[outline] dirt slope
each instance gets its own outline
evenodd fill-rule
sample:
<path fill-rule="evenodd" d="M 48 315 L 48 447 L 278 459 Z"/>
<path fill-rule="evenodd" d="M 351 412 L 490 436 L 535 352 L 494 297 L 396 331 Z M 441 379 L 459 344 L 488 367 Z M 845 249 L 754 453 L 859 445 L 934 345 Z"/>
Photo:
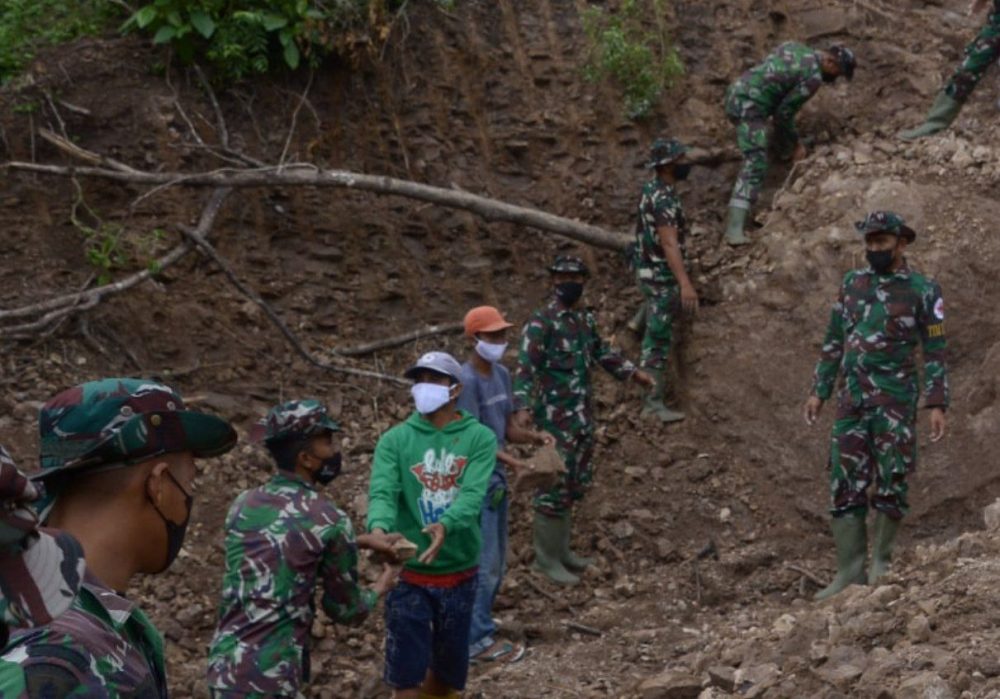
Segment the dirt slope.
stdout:
<path fill-rule="evenodd" d="M 622 119 L 615 91 L 581 82 L 581 1 L 463 3 L 454 15 L 414 8 L 408 33 L 377 70 L 351 71 L 334 66 L 317 75 L 290 146 L 290 158 L 462 188 L 629 231 L 647 143 L 665 133 L 701 146 L 729 145 L 732 135 L 719 107 L 727 81 L 777 43 L 788 38 L 849 42 L 861 61 L 854 83 L 823 90 L 802 115 L 802 130 L 818 142 L 810 158 L 793 171 L 773 169 L 753 249 L 735 254 L 717 245 L 735 162 L 695 170 L 682 195 L 696 228 L 690 257 L 705 304 L 684 338 L 680 393 L 691 418 L 665 430 L 639 421 L 637 390 L 598 377 L 601 431 L 598 485 L 582 509 L 580 543 L 595 546 L 602 562 L 582 587 L 556 591 L 530 577 L 526 499 L 515 502 L 512 570 L 499 605 L 504 624 L 528 636 L 533 651 L 516 672 L 477 668 L 469 695 L 488 697 L 623 697 L 666 666 L 697 676 L 713 664 L 747 670 L 773 661 L 783 673 L 775 683 L 749 683 L 771 696 L 860 695 L 860 685 L 904 697 L 898 686 L 927 665 L 911 659 L 884 675 L 831 680 L 806 669 L 830 665 L 838 644 L 855 647 L 858 635 L 827 641 L 826 655 L 801 655 L 804 642 L 829 632 L 816 621 L 833 614 L 805 603 L 813 589 L 787 561 L 825 577 L 832 568 L 823 466 L 829 422 L 807 431 L 799 416 L 826 318 L 842 272 L 861 262 L 851 223 L 872 207 L 889 206 L 903 213 L 922 233 L 910 260 L 943 284 L 948 307 L 954 405 L 948 441 L 923 450 L 911 491 L 914 509 L 900 538 L 905 564 L 924 565 L 912 547 L 978 527 L 980 508 L 998 494 L 989 459 L 997 422 L 996 269 L 995 190 L 1000 171 L 992 76 L 988 77 L 950 135 L 909 147 L 892 138 L 896 130 L 917 120 L 973 28 L 956 2 L 925 3 L 674 2 L 678 39 L 690 72 L 649 122 L 638 127 Z M 226 204 L 214 233 L 218 247 L 316 352 L 408 330 L 420 323 L 457 320 L 467 306 L 494 302 L 519 321 L 545 298 L 544 262 L 557 250 L 577 248 L 531 231 L 399 200 L 342 191 L 237 191 Z M 406 391 L 315 371 L 293 356 L 263 315 L 236 293 L 213 265 L 192 256 L 151 283 L 110 301 L 33 343 L 5 343 L 0 359 L 0 438 L 30 465 L 38 403 L 69 384 L 107 374 L 158 374 L 244 427 L 271 404 L 287 396 L 318 395 L 332 403 L 346 427 L 347 474 L 335 483 L 334 496 L 360 523 L 371 450 L 379 433 L 408 412 Z M 63 157 L 28 134 L 37 125 L 57 125 L 43 91 L 91 113 L 59 109 L 70 136 L 86 147 L 147 169 L 217 168 L 221 163 L 194 145 L 174 94 L 206 142 L 217 139 L 211 107 L 192 76 L 175 70 L 169 83 L 148 69 L 160 58 L 135 41 L 111 39 L 78 43 L 43 58 L 33 69 L 34 86 L 1 95 L 5 157 L 58 161 Z M 136 587 L 166 635 L 175 695 L 205 696 L 201 678 L 221 572 L 220 525 L 231 497 L 268 476 L 261 453 L 245 445 L 205 470 L 188 545 L 171 572 Z M 81 286 L 89 279 L 79 233 L 68 221 L 73 192 L 66 182 L 7 175 L 0 186 L 0 296 L 4 309 Z M 356 631 L 317 623 L 313 697 L 376 696 L 382 626 L 378 620 Z M 304 78 L 238 88 L 219 95 L 234 145 L 264 160 L 278 160 Z M 622 260 L 603 251 L 583 250 L 597 272 L 586 294 L 606 332 L 635 358 L 638 348 L 623 326 L 638 297 Z M 173 188 L 140 203 L 125 224 L 136 233 L 194 219 L 208 192 Z M 984 598 L 954 611 L 955 594 L 927 616 L 932 637 L 975 638 L 991 614 Z M 108 219 L 120 220 L 138 189 L 83 181 L 86 202 Z M 447 336 L 361 359 L 358 365 L 394 373 L 432 345 L 463 352 L 459 338 Z M 988 671 L 964 661 L 933 666 L 946 684 L 982 697 Z M 868 600 L 921 599 L 904 576 L 892 592 L 860 592 L 831 608 L 847 617 Z M 976 570 L 989 570 L 990 538 L 980 534 L 973 552 Z M 889 652 L 904 635 L 889 624 L 877 639 Z M 795 615 L 795 632 L 767 631 L 785 612 Z M 965 586 L 958 568 L 944 567 L 936 582 Z M 720 558 L 689 562 L 712 539 Z M 565 627 L 567 619 L 601 630 L 601 638 Z M 760 638 L 761 645 L 740 655 L 728 648 Z"/>

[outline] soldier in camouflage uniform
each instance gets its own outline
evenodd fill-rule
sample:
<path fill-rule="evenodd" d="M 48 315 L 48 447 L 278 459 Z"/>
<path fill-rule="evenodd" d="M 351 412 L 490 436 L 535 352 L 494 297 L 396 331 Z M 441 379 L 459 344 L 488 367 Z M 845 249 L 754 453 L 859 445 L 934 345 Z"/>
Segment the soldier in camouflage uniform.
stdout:
<path fill-rule="evenodd" d="M 560 255 L 549 269 L 554 287 L 554 297 L 546 306 L 534 312 L 523 329 L 519 357 L 513 381 L 513 391 L 518 425 L 527 426 L 532 415 L 537 426 L 555 437 L 557 449 L 564 458 L 567 472 L 553 489 L 536 494 L 534 528 L 535 567 L 554 581 L 564 584 L 575 584 L 580 580 L 572 571 L 580 571 L 591 562 L 570 551 L 572 505 L 583 497 L 591 481 L 594 440 L 590 370 L 597 363 L 619 380 L 631 379 L 648 387 L 656 386 L 654 379 L 613 350 L 599 335 L 592 309 L 576 307 L 589 271 L 579 257 Z"/>
<path fill-rule="evenodd" d="M 761 63 L 747 71 L 727 90 L 725 101 L 726 115 L 737 128 L 737 144 L 745 160 L 731 195 L 725 238 L 730 245 L 742 245 L 750 242 L 743 232 L 748 212 L 759 196 L 768 165 L 768 126 L 772 117 L 778 149 L 782 158 L 802 159 L 806 154 L 805 145 L 800 141 L 795 124 L 796 114 L 817 91 L 824 82 L 833 83 L 839 75 L 851 80 L 855 66 L 855 58 L 851 49 L 835 46 L 825 51 L 817 51 L 797 42 L 786 42 L 780 46 Z"/>
<path fill-rule="evenodd" d="M 944 434 L 949 395 L 945 361 L 944 305 L 938 284 L 910 269 L 903 254 L 916 235 L 897 214 L 886 211 L 873 212 L 855 226 L 865 239 L 869 268 L 847 272 L 832 312 L 805 413 L 807 423 L 813 424 L 824 401 L 831 397 L 838 373 L 842 376 L 835 423 L 832 430 L 830 461 L 832 527 L 837 549 L 838 572 L 833 582 L 816 596 L 823 600 L 855 582 L 875 582 L 888 568 L 896 531 L 908 508 L 906 477 L 916 466 L 916 414 L 919 390 L 915 356 L 921 346 L 924 360 L 925 405 L 930 415 L 931 440 L 937 442 Z M 866 516 L 869 502 L 866 492 L 874 480 L 876 489 L 870 503 L 876 509 L 871 564 L 866 578 L 864 568 L 867 552 Z"/>
<path fill-rule="evenodd" d="M 287 402 L 271 409 L 250 435 L 252 439 L 263 439 L 278 468 L 268 483 L 240 494 L 231 506 L 225 522 L 226 573 L 223 580 L 220 619 L 209 650 L 208 683 L 214 697 L 222 699 L 264 699 L 272 697 L 302 697 L 301 685 L 309 679 L 309 636 L 315 615 L 315 591 L 320 586 L 323 611 L 338 624 L 357 624 L 366 619 L 379 597 L 393 586 L 397 571 L 387 566 L 371 590 L 358 584 L 358 545 L 391 555 L 397 535 L 365 534 L 356 537 L 349 517 L 316 489 L 337 477 L 341 468 L 341 452 L 333 436 L 340 430 L 323 405 L 313 399 Z"/>
<path fill-rule="evenodd" d="M 985 22 L 975 39 L 965 48 L 965 57 L 943 89 L 937 96 L 923 124 L 915 129 L 904 131 L 899 135 L 905 140 L 913 140 L 942 131 L 950 126 L 988 68 L 1000 58 L 1000 0 L 992 0 L 992 6 Z M 991 4 L 991 0 L 973 0 L 969 10 L 970 14 L 977 14 Z"/>
<path fill-rule="evenodd" d="M 191 511 L 196 458 L 216 456 L 230 450 L 237 440 L 234 429 L 216 416 L 186 410 L 181 397 L 167 386 L 150 381 L 124 378 L 93 381 L 65 391 L 44 405 L 40 414 L 41 471 L 35 478 L 45 485 L 49 498 L 40 510 L 48 513 L 48 523 L 77 537 L 86 552 L 87 564 L 83 585 L 71 608 L 45 627 L 15 633 L 0 660 L 0 696 L 9 699 L 60 697 L 161 698 L 168 697 L 162 638 L 145 614 L 123 593 L 136 573 L 159 573 L 167 569 L 180 550 Z"/>
<path fill-rule="evenodd" d="M 648 168 L 655 168 L 655 176 L 644 185 L 639 203 L 635 235 L 635 266 L 637 283 L 643 295 L 646 320 L 642 348 L 641 365 L 655 378 L 656 384 L 646 399 L 642 414 L 653 416 L 665 423 L 683 420 L 684 414 L 667 408 L 663 401 L 666 384 L 666 371 L 673 339 L 674 322 L 680 308 L 692 313 L 697 309 L 698 297 L 684 266 L 684 242 L 688 232 L 688 226 L 675 185 L 688 177 L 691 165 L 685 162 L 686 147 L 678 141 L 657 139 L 652 146 Z"/>

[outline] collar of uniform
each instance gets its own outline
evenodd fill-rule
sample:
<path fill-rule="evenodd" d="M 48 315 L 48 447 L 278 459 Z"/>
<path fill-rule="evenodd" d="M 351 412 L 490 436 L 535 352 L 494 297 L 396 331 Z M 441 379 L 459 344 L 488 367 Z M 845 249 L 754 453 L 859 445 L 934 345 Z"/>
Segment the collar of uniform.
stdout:
<path fill-rule="evenodd" d="M 311 490 L 315 490 L 315 485 L 296 473 L 285 470 L 279 470 L 271 477 L 271 482 L 277 485 L 282 485 L 292 487 L 305 487 Z"/>
<path fill-rule="evenodd" d="M 655 177 L 651 180 L 655 187 L 666 191 L 669 193 L 673 193 L 675 190 L 675 186 L 667 182 L 660 180 L 659 177 Z"/>
<path fill-rule="evenodd" d="M 547 306 L 551 312 L 557 315 L 568 314 L 574 313 L 577 309 L 574 307 L 563 307 L 560 301 L 554 295 Z"/>

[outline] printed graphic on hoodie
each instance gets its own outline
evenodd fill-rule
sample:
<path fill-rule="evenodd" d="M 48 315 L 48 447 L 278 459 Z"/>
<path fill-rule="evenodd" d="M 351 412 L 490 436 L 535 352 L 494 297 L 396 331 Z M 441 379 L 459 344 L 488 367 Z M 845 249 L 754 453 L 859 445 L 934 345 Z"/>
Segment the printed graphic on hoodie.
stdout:
<path fill-rule="evenodd" d="M 467 457 L 453 454 L 442 448 L 439 455 L 434 449 L 429 449 L 424 453 L 423 461 L 410 467 L 410 471 L 414 474 L 423 487 L 419 500 L 422 521 L 424 526 L 437 522 L 456 498 L 460 490 L 459 480 L 468 462 Z"/>

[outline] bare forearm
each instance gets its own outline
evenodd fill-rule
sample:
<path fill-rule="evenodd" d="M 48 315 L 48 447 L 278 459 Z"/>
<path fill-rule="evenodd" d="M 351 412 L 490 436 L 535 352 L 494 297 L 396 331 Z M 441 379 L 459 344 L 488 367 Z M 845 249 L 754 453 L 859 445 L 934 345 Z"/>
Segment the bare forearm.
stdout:
<path fill-rule="evenodd" d="M 676 229 L 660 229 L 659 234 L 661 246 L 664 252 L 664 256 L 671 271 L 681 286 L 691 286 L 690 279 L 685 268 L 683 258 L 678 240 Z"/>

